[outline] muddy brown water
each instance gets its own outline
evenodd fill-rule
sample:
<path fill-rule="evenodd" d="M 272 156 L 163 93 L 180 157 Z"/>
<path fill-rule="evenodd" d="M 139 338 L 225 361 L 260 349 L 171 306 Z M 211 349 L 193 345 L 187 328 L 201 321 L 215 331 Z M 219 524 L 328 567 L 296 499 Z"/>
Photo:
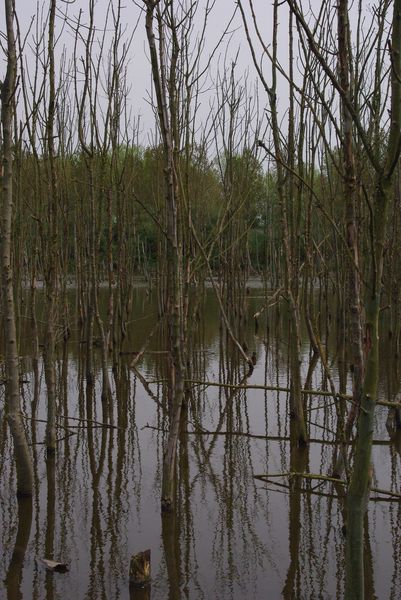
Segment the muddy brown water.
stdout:
<path fill-rule="evenodd" d="M 313 473 L 331 474 L 336 426 L 335 408 L 331 399 L 319 396 L 308 398 L 310 445 L 305 452 L 289 451 L 288 393 L 258 389 L 236 390 L 194 385 L 188 404 L 188 424 L 182 427 L 177 464 L 177 508 L 174 516 L 160 516 L 161 460 L 167 422 L 164 414 L 166 363 L 165 344 L 161 335 L 155 335 L 138 366 L 139 375 L 129 368 L 130 355 L 121 356 L 118 373 L 111 375 L 113 394 L 113 427 L 102 427 L 100 355 L 96 349 L 97 372 L 94 393 L 89 395 L 85 385 L 81 346 L 76 330 L 66 348 L 60 345 L 58 361 L 59 439 L 55 458 L 46 460 L 44 445 L 46 400 L 43 365 L 39 357 L 36 380 L 28 327 L 21 325 L 20 331 L 23 407 L 34 460 L 35 488 L 33 502 L 16 502 L 12 447 L 4 418 L 0 425 L 0 598 L 31 600 L 183 600 L 342 599 L 344 584 L 344 501 L 338 488 L 319 480 L 291 481 L 282 476 L 265 485 L 253 475 L 287 473 L 295 468 Z M 366 598 L 395 600 L 401 597 L 401 568 L 400 502 L 372 493 L 366 524 Z M 205 317 L 191 358 L 194 380 L 238 383 L 245 370 L 222 336 L 217 305 L 209 288 L 205 302 Z M 257 363 L 248 384 L 284 387 L 288 386 L 287 358 L 288 346 L 286 318 L 272 310 L 255 335 L 252 318 L 243 332 L 249 349 L 257 354 Z M 375 487 L 400 493 L 400 443 L 390 443 L 386 427 L 387 409 L 378 407 L 373 454 Z M 139 350 L 156 321 L 156 299 L 141 286 L 136 289 L 128 339 L 124 343 L 124 352 Z M 129 590 L 128 573 L 130 555 L 151 548 L 152 584 L 149 590 Z M 380 397 L 388 399 L 397 392 L 395 368 L 384 343 Z M 68 573 L 51 573 L 40 563 L 43 557 L 68 563 Z M 262 305 L 262 290 L 254 288 L 248 296 L 249 316 Z M 335 325 L 328 337 L 333 372 L 336 376 Z M 306 376 L 310 355 L 306 331 L 302 349 L 303 371 Z M 314 390 L 325 386 L 324 375 L 318 364 L 313 377 Z M 4 400 L 4 385 L 0 389 L 1 408 Z"/>

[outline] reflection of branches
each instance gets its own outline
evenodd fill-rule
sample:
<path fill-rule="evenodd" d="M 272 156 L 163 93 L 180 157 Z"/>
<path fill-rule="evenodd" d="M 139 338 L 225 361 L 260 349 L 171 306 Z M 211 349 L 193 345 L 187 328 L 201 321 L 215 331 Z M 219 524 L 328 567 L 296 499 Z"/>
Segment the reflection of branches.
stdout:
<path fill-rule="evenodd" d="M 140 381 L 143 387 L 152 400 L 160 407 L 164 406 L 163 405 L 158 398 L 159 397 L 155 394 L 154 394 L 145 378 L 140 372 L 137 368 L 133 367 L 133 370 Z"/>
<path fill-rule="evenodd" d="M 236 557 L 240 559 L 242 574 L 250 571 L 267 552 L 254 526 L 261 508 L 257 506 L 261 499 L 254 493 L 254 506 L 250 501 L 250 474 L 253 470 L 249 440 L 246 436 L 240 438 L 234 428 L 244 426 L 242 413 L 239 408 L 241 404 L 234 402 L 241 387 L 236 388 L 233 384 L 233 388 L 220 388 L 220 400 L 222 407 L 219 413 L 216 431 L 209 433 L 210 441 L 206 446 L 203 436 L 206 432 L 202 424 L 201 418 L 195 413 L 191 417 L 196 431 L 185 433 L 195 435 L 197 440 L 193 444 L 198 463 L 198 471 L 192 481 L 189 489 L 193 490 L 200 478 L 206 475 L 214 491 L 219 511 L 219 515 L 213 545 L 213 557 L 216 568 L 216 575 L 218 579 L 224 576 L 224 581 L 231 581 L 233 586 L 238 577 L 236 562 Z M 217 474 L 211 460 L 212 454 L 216 447 L 218 438 L 224 433 L 223 475 Z M 234 370 L 221 368 L 221 376 L 233 379 L 238 372 Z M 247 373 L 239 381 L 240 386 L 247 380 Z M 226 421 L 229 431 L 223 432 L 223 426 Z M 239 548 L 243 548 L 243 554 L 239 555 Z M 246 423 L 249 428 L 247 414 L 245 416 Z M 200 406 L 200 402 L 193 403 Z M 228 572 L 224 574 L 228 567 Z"/>
<path fill-rule="evenodd" d="M 92 479 L 92 514 L 90 544 L 90 561 L 91 571 L 93 572 L 96 564 L 98 576 L 95 578 L 90 578 L 88 590 L 88 596 L 99 595 L 105 595 L 105 552 L 103 534 L 100 516 L 102 513 L 102 499 L 99 490 L 99 485 L 103 471 L 106 455 L 106 449 L 108 428 L 101 428 L 100 453 L 97 447 L 96 438 L 93 434 L 92 427 L 87 428 L 87 435 L 89 459 L 89 463 Z M 95 391 L 89 386 L 87 386 L 87 411 L 91 414 L 91 404 L 95 399 Z M 99 452 L 99 459 L 96 467 L 96 456 Z"/>
<path fill-rule="evenodd" d="M 147 349 L 151 340 L 155 334 L 159 329 L 164 320 L 165 315 L 163 315 L 156 323 L 149 333 L 144 343 L 139 351 L 134 357 L 130 365 L 132 369 L 133 368 L 134 368 L 139 361 L 140 360 Z"/>

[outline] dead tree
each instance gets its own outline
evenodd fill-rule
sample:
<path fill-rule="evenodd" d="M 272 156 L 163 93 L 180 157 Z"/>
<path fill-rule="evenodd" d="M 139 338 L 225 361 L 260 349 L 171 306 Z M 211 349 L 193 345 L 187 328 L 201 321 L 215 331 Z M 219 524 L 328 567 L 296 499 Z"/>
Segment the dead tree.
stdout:
<path fill-rule="evenodd" d="M 46 244 L 47 248 L 45 274 L 47 319 L 46 320 L 46 341 L 44 349 L 44 358 L 45 376 L 47 391 L 47 409 L 46 442 L 47 452 L 52 453 L 56 451 L 56 367 L 55 363 L 56 359 L 55 353 L 56 349 L 56 332 L 58 272 L 58 192 L 55 158 L 55 131 L 54 126 L 56 106 L 55 65 L 54 49 L 55 43 L 55 28 L 56 0 L 51 0 L 49 14 L 48 37 L 48 61 L 49 95 L 46 126 L 47 181 L 48 203 L 46 219 L 47 229 Z"/>
<path fill-rule="evenodd" d="M 344 174 L 343 179 L 347 195 L 351 195 L 346 212 L 348 252 L 350 263 L 350 286 L 356 295 L 355 304 L 352 310 L 351 326 L 355 329 L 354 354 L 358 371 L 354 378 L 353 401 L 359 408 L 355 454 L 347 500 L 346 587 L 345 597 L 350 600 L 364 599 L 364 518 L 370 488 L 372 439 L 379 378 L 379 319 L 382 290 L 383 265 L 388 215 L 394 173 L 400 156 L 401 140 L 401 1 L 385 2 L 377 13 L 377 35 L 382 39 L 387 20 L 391 19 L 391 28 L 388 35 L 389 65 L 390 112 L 383 145 L 383 105 L 386 96 L 382 94 L 382 68 L 381 45 L 375 41 L 366 54 L 369 58 L 377 47 L 374 63 L 374 88 L 368 114 L 362 118 L 358 103 L 358 97 L 351 98 L 349 84 L 351 68 L 349 17 L 349 8 L 347 0 L 341 0 L 337 6 L 339 71 L 335 72 L 316 41 L 316 33 L 310 28 L 298 3 L 287 0 L 287 4 L 295 17 L 306 44 L 310 48 L 339 98 L 341 106 L 341 130 L 332 116 L 332 121 L 340 135 L 343 153 Z M 372 172 L 372 185 L 362 187 L 369 214 L 368 258 L 364 269 L 367 275 L 359 303 L 360 270 L 358 244 L 355 228 L 355 179 L 352 136 L 359 140 L 360 148 Z M 367 91 L 357 90 L 365 97 Z M 390 4 L 393 12 L 390 18 Z M 319 28 L 326 26 L 320 23 Z"/>
<path fill-rule="evenodd" d="M 162 510 L 169 511 L 174 508 L 174 486 L 176 457 L 181 411 L 184 395 L 184 386 L 185 370 L 183 340 L 184 336 L 183 307 L 183 264 L 181 230 L 181 222 L 179 216 L 179 190 L 177 177 L 178 167 L 178 137 L 177 74 L 176 68 L 180 50 L 177 35 L 177 26 L 174 13 L 174 2 L 163 2 L 159 0 L 144 0 L 146 11 L 146 30 L 150 54 L 152 74 L 157 106 L 158 120 L 163 146 L 163 151 L 166 197 L 168 290 L 167 295 L 167 310 L 169 317 L 169 338 L 172 368 L 173 393 L 169 432 L 163 460 L 162 501 Z M 167 65 L 165 31 L 168 25 L 171 36 L 169 63 Z M 158 33 L 159 43 L 157 43 L 155 31 L 155 22 Z"/>
<path fill-rule="evenodd" d="M 14 4 L 12 0 L 5 0 L 5 5 L 7 40 L 7 69 L 5 78 L 1 85 L 2 168 L 2 193 L 1 234 L 2 238 L 1 253 L 2 283 L 2 296 L 4 311 L 4 332 L 6 351 L 6 406 L 7 418 L 13 439 L 17 476 L 17 494 L 31 496 L 33 475 L 31 458 L 23 423 L 20 405 L 19 374 L 19 365 L 16 330 L 12 265 L 11 255 L 12 247 L 13 183 L 12 127 L 16 86 L 16 49 L 13 25 L 14 13 Z"/>
<path fill-rule="evenodd" d="M 299 284 L 300 274 L 300 268 L 298 246 L 299 231 L 296 230 L 297 222 L 293 217 L 294 209 L 292 205 L 294 201 L 294 160 L 295 144 L 293 124 L 294 116 L 293 101 L 292 54 L 292 40 L 290 36 L 290 60 L 288 81 L 290 93 L 290 109 L 287 148 L 283 147 L 282 135 L 279 118 L 277 90 L 278 64 L 278 14 L 280 2 L 275 1 L 273 5 L 273 37 L 271 54 L 262 41 L 262 51 L 269 57 L 271 64 L 271 79 L 270 86 L 257 60 L 243 3 L 239 2 L 240 9 L 248 41 L 259 77 L 268 97 L 270 117 L 270 126 L 272 134 L 272 151 L 262 139 L 258 144 L 274 159 L 276 171 L 276 186 L 279 205 L 281 213 L 281 231 L 283 247 L 283 264 L 284 278 L 283 294 L 288 302 L 291 334 L 291 346 L 289 350 L 290 372 L 290 403 L 291 419 L 295 422 L 292 430 L 294 443 L 302 445 L 307 442 L 307 435 L 302 394 L 301 363 L 301 333 L 300 288 Z M 255 21 L 252 1 L 250 0 L 251 11 Z M 259 31 L 258 36 L 261 42 Z"/>

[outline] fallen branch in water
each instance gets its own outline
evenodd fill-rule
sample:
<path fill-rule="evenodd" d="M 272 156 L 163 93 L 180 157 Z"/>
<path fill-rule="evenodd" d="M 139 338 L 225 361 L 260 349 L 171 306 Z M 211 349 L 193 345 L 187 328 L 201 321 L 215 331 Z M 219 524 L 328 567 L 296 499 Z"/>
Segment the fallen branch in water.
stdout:
<path fill-rule="evenodd" d="M 91 424 L 89 425 L 94 425 L 104 427 L 115 429 L 125 429 L 118 426 L 93 420 L 83 418 L 67 416 L 63 415 L 58 415 L 59 420 L 60 419 L 67 419 L 76 421 Z"/>
<path fill-rule="evenodd" d="M 184 382 L 194 385 L 226 388 L 245 389 L 251 389 L 271 391 L 276 391 L 288 393 L 291 391 L 289 387 L 275 386 L 271 386 L 259 384 L 240 385 L 209 381 L 195 380 L 191 379 Z M 324 396 L 347 401 L 351 403 L 354 403 L 351 395 L 337 393 L 335 394 L 328 390 L 322 390 L 302 389 L 301 393 L 305 395 Z M 400 408 L 400 404 L 396 402 L 380 401 L 376 401 L 376 405 L 389 407 L 392 408 Z M 164 380 L 153 381 L 150 383 L 159 383 Z"/>
<path fill-rule="evenodd" d="M 276 442 L 290 442 L 291 438 L 288 436 L 277 436 L 271 435 L 253 434 L 248 432 L 240 431 L 212 430 L 208 430 L 201 428 L 194 430 L 187 430 L 183 432 L 187 435 L 204 435 L 219 436 L 217 435 L 227 436 L 246 437 L 254 439 Z M 309 444 L 323 444 L 332 446 L 340 443 L 336 440 L 326 440 L 318 438 L 309 438 Z M 167 433 L 168 429 L 147 424 L 141 428 L 141 430 L 148 429 Z M 373 440 L 371 445 L 388 446 L 392 444 L 392 440 Z M 353 445 L 356 440 L 351 440 L 345 443 L 348 445 Z"/>
<path fill-rule="evenodd" d="M 96 421 L 83 418 L 71 417 L 70 416 L 58 415 L 58 419 L 74 420 L 75 421 L 86 423 L 93 425 L 102 427 L 106 427 L 116 429 L 126 429 L 117 426 Z M 43 419 L 34 418 L 29 416 L 23 413 L 22 415 L 24 419 L 42 423 L 47 423 L 47 420 Z M 68 432 L 69 428 L 59 423 L 56 423 L 56 427 L 63 428 Z M 70 425 L 69 427 L 75 427 Z M 75 432 L 70 432 L 73 433 Z"/>
<path fill-rule="evenodd" d="M 138 353 L 137 352 L 130 364 L 130 368 L 135 368 L 136 365 L 142 357 L 147 350 L 149 344 L 154 335 L 159 328 L 164 319 L 163 315 L 156 323 L 148 335 L 144 343 Z M 165 353 L 167 351 L 160 351 L 161 353 Z"/>
<path fill-rule="evenodd" d="M 305 479 L 325 481 L 342 485 L 347 485 L 346 481 L 341 479 L 321 474 L 304 473 L 296 472 L 288 472 L 284 473 L 279 473 L 265 474 L 253 475 L 253 478 L 263 482 L 276 484 L 271 480 L 275 478 L 285 477 L 292 478 L 299 477 Z M 401 500 L 401 494 L 396 492 L 379 488 L 375 488 L 371 487 L 371 492 L 384 495 L 391 496 L 400 500 Z M 282 486 L 284 484 L 279 484 Z"/>
<path fill-rule="evenodd" d="M 263 307 L 252 316 L 256 321 L 264 311 L 273 306 L 276 304 L 280 296 L 284 290 L 283 286 L 277 290 L 276 291 L 273 295 L 266 299 L 266 304 L 262 306 Z"/>
<path fill-rule="evenodd" d="M 143 387 L 152 400 L 161 408 L 163 407 L 162 403 L 158 398 L 152 391 L 149 386 L 149 384 L 146 379 L 140 372 L 137 368 L 137 367 L 131 365 L 131 367 L 141 383 Z"/>

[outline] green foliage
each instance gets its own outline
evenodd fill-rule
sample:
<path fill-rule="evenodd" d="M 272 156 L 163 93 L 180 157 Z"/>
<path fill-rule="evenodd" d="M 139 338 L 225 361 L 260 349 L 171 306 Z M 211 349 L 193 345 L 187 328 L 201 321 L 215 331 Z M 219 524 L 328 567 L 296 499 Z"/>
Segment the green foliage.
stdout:
<path fill-rule="evenodd" d="M 56 170 L 60 200 L 60 207 L 58 228 L 61 260 L 66 260 L 69 274 L 74 275 L 79 250 L 84 258 L 88 250 L 89 235 L 93 235 L 97 238 L 98 264 L 105 267 L 111 242 L 112 255 L 118 257 L 121 247 L 130 254 L 130 261 L 135 270 L 140 270 L 145 258 L 149 267 L 155 264 L 165 241 L 163 226 L 165 219 L 165 186 L 163 150 L 161 146 L 150 147 L 120 146 L 105 153 L 99 152 L 90 157 L 82 153 L 65 154 L 56 158 Z M 276 197 L 274 177 L 265 173 L 258 159 L 251 150 L 245 149 L 242 154 L 211 160 L 202 146 L 183 149 L 179 157 L 179 171 L 177 175 L 180 201 L 184 204 L 184 214 L 189 215 L 200 239 L 205 247 L 214 239 L 223 223 L 223 231 L 227 231 L 227 223 L 236 223 L 235 230 L 241 243 L 249 241 L 250 257 L 257 264 L 266 260 L 265 248 L 269 223 L 275 218 Z M 27 152 L 18 155 L 15 192 L 17 198 L 16 237 L 20 242 L 25 234 L 28 245 L 45 245 L 48 204 L 48 165 L 45 157 L 38 158 Z M 29 273 L 30 251 L 25 248 L 27 273 Z M 94 214 L 91 214 L 91 197 L 94 197 Z M 218 259 L 213 264 L 218 268 Z"/>

